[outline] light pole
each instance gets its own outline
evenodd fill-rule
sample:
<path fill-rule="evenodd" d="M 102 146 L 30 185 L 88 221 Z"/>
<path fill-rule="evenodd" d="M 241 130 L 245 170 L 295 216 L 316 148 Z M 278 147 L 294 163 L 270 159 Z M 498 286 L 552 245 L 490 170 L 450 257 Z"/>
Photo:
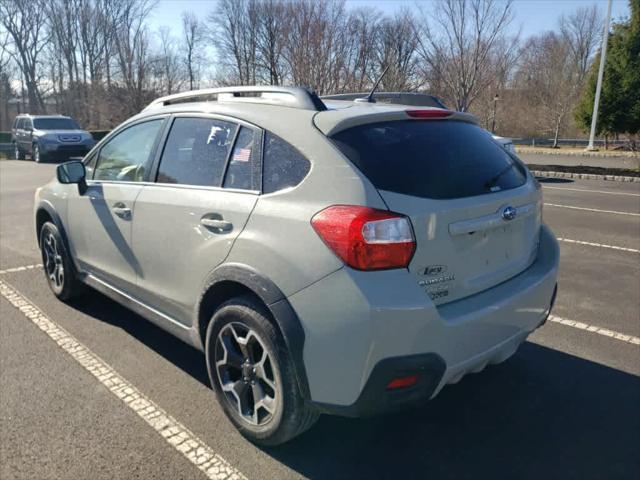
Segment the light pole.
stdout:
<path fill-rule="evenodd" d="M 495 134 L 496 113 L 497 103 L 499 99 L 499 95 L 495 94 L 493 101 L 493 106 L 492 123 L 492 127 L 491 132 Z"/>
<path fill-rule="evenodd" d="M 603 78 L 606 56 L 610 21 L 612 4 L 612 0 L 609 0 L 608 4 L 607 13 L 604 26 L 600 63 L 595 96 L 589 141 L 587 148 L 588 151 L 596 150 L 594 146 L 594 140 L 596 129 L 597 119 Z"/>

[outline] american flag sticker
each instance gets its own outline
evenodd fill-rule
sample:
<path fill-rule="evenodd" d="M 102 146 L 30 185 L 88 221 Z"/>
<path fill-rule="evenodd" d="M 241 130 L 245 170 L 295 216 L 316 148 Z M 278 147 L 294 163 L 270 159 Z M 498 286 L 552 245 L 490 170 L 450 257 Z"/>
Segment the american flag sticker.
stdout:
<path fill-rule="evenodd" d="M 235 151 L 233 157 L 232 161 L 235 162 L 246 162 L 250 161 L 251 149 L 247 148 L 240 148 Z"/>

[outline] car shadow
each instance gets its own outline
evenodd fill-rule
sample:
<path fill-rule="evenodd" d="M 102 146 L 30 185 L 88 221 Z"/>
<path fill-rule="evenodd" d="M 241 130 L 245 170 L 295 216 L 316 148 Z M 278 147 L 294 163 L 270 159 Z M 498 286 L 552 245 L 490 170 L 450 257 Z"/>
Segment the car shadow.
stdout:
<path fill-rule="evenodd" d="M 526 342 L 512 359 L 500 365 L 493 366 L 481 373 L 467 376 L 459 384 L 446 387 L 437 398 L 420 408 L 396 414 L 364 419 L 353 419 L 323 416 L 312 429 L 285 445 L 263 449 L 265 453 L 299 474 L 314 479 L 364 478 L 371 479 L 421 478 L 428 479 L 452 478 L 497 479 L 640 478 L 640 377 L 533 343 Z M 75 308 L 99 320 L 121 328 L 203 384 L 209 384 L 202 354 L 107 298 L 96 293 L 73 302 Z"/>

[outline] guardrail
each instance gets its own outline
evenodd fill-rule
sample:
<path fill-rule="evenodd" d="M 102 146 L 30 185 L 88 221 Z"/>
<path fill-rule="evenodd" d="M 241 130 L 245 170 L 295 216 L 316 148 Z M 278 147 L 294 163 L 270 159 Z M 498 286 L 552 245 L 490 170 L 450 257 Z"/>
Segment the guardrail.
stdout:
<path fill-rule="evenodd" d="M 554 138 L 512 138 L 514 145 L 525 146 L 536 146 L 534 147 L 552 146 L 554 142 Z M 588 147 L 588 139 L 558 139 L 558 145 L 576 147 Z M 608 147 L 629 145 L 627 140 L 610 140 L 606 142 Z M 606 141 L 602 140 L 595 140 L 593 145 L 604 147 Z"/>

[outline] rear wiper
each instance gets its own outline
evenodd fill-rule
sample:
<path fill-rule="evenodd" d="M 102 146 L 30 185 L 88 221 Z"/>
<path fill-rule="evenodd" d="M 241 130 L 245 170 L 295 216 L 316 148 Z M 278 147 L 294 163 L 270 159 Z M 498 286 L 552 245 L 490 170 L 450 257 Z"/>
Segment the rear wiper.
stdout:
<path fill-rule="evenodd" d="M 498 180 L 505 174 L 513 168 L 516 164 L 517 163 L 513 162 L 506 167 L 502 170 L 496 175 L 490 179 L 485 183 L 485 188 L 490 189 L 495 186 Z"/>

